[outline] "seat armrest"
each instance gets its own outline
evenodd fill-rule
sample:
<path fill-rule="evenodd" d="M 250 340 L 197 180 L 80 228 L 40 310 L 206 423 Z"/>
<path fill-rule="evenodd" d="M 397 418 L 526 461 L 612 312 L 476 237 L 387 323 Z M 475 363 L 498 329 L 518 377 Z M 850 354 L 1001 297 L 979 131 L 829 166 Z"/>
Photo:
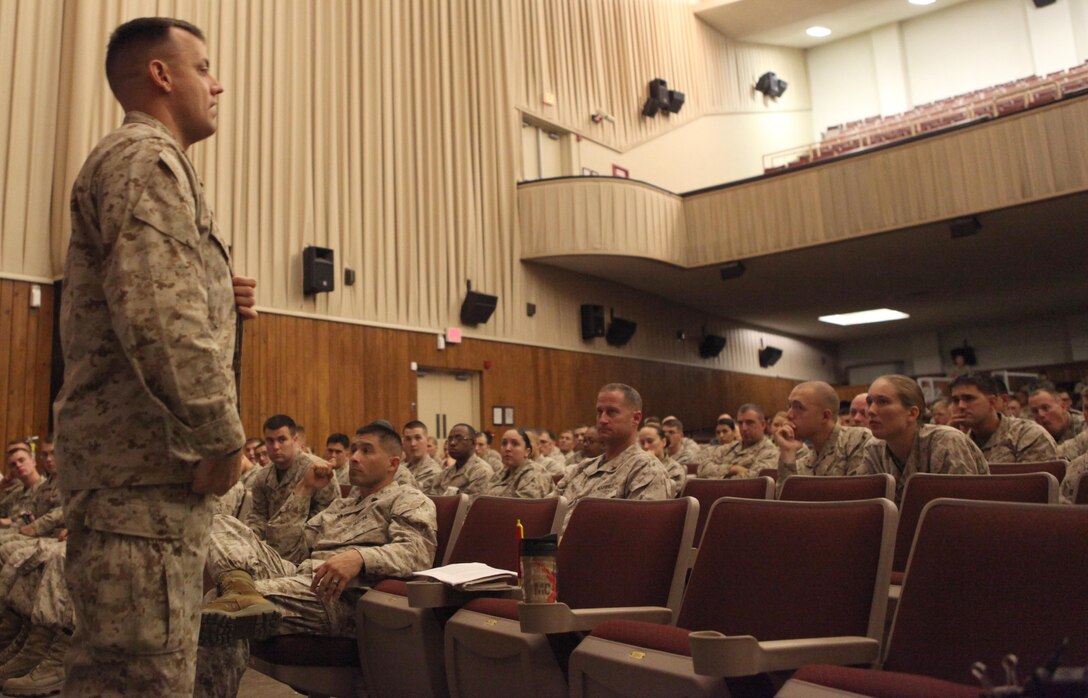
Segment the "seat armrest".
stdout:
<path fill-rule="evenodd" d="M 523 596 L 521 587 L 511 585 L 503 588 L 494 588 L 472 591 L 463 591 L 455 589 L 443 583 L 435 581 L 410 581 L 406 583 L 409 607 L 417 608 L 459 607 L 473 599 L 483 597 L 521 599 Z"/>
<path fill-rule="evenodd" d="M 598 624 L 607 620 L 634 620 L 667 625 L 672 619 L 672 610 L 666 607 L 624 607 L 581 609 L 572 609 L 564 603 L 522 603 L 518 604 L 520 625 L 522 632 L 547 634 L 580 631 L 590 631 Z"/>
<path fill-rule="evenodd" d="M 719 677 L 736 677 L 798 668 L 808 664 L 871 665 L 878 661 L 880 647 L 877 639 L 861 636 L 810 638 L 759 642 L 753 636 L 727 636 L 715 631 L 696 631 L 689 634 L 694 671 L 698 674 Z"/>

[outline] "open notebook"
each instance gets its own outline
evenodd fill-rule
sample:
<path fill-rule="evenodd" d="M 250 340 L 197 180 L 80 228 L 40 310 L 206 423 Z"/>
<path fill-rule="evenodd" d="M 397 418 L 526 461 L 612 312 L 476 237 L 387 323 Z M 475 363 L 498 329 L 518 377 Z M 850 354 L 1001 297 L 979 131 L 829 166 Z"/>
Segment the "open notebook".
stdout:
<path fill-rule="evenodd" d="M 416 572 L 417 576 L 426 577 L 441 582 L 459 590 L 468 591 L 494 589 L 502 589 L 517 585 L 518 581 L 516 572 L 495 568 L 482 563 L 458 563 Z"/>

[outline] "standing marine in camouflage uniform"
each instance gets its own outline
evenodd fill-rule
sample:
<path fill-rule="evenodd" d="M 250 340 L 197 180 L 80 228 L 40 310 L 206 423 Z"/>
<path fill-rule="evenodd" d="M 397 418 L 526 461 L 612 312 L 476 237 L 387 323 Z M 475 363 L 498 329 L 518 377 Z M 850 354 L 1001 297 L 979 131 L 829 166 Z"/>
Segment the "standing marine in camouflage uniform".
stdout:
<path fill-rule="evenodd" d="M 268 526 L 268 543 L 258 539 L 250 529 L 230 517 L 215 517 L 207 569 L 222 594 L 203 606 L 201 624 L 201 644 L 210 647 L 199 652 L 198 695 L 234 695 L 248 648 L 223 650 L 221 646 L 238 640 L 263 639 L 272 634 L 311 634 L 353 637 L 355 602 L 367 588 L 384 577 L 408 577 L 431 566 L 438 543 L 435 505 L 420 491 L 392 481 L 403 447 L 394 430 L 375 424 L 363 428 L 354 443 L 349 467 L 354 496 L 335 500 L 327 509 L 307 520 L 310 497 L 333 477 L 327 464 L 318 463 L 295 485 L 278 518 Z M 291 558 L 304 560 L 298 566 L 276 552 L 285 549 Z"/>
<path fill-rule="evenodd" d="M 578 501 L 586 497 L 644 500 L 670 499 L 671 489 L 664 467 L 656 457 L 643 450 L 637 442 L 638 429 L 642 419 L 642 398 L 634 388 L 624 384 L 612 383 L 601 388 L 597 398 L 597 432 L 604 445 L 604 453 L 584 463 L 561 480 L 556 491 L 558 495 L 566 497 L 570 504 L 564 525 L 564 529 Z"/>
<path fill-rule="evenodd" d="M 773 436 L 779 449 L 778 480 L 780 486 L 790 475 L 813 476 L 844 476 L 858 469 L 864 459 L 864 447 L 872 437 L 870 432 L 864 428 L 840 425 L 838 417 L 839 397 L 827 382 L 814 381 L 799 384 L 791 392 L 788 399 L 787 422 Z"/>
<path fill-rule="evenodd" d="M 143 18 L 124 23 L 113 33 L 107 50 L 106 73 L 111 89 L 126 112 L 123 125 L 103 139 L 88 157 L 72 188 L 72 225 L 59 318 L 66 376 L 55 406 L 60 485 L 69 495 L 65 505 L 68 536 L 66 573 L 77 625 L 66 660 L 66 692 L 72 695 L 132 694 L 187 695 L 192 693 L 203 565 L 212 503 L 207 494 L 224 494 L 238 478 L 244 436 L 238 412 L 233 358 L 239 315 L 253 316 L 252 280 L 231 277 L 228 243 L 219 234 L 196 172 L 186 155 L 189 146 L 215 133 L 217 100 L 223 89 L 211 74 L 202 32 L 189 23 L 165 18 Z"/>
<path fill-rule="evenodd" d="M 716 448 L 697 468 L 697 477 L 705 478 L 757 477 L 760 470 L 777 468 L 778 450 L 773 442 L 766 438 L 766 420 L 764 410 L 759 406 L 751 403 L 740 406 L 736 420 L 741 436 L 739 440 Z"/>

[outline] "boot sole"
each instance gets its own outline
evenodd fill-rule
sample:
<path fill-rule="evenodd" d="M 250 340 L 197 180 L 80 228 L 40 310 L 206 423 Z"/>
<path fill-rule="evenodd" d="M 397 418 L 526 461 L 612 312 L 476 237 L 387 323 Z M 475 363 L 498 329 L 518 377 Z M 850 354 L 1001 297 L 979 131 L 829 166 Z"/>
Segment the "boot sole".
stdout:
<path fill-rule="evenodd" d="M 199 645 L 204 646 L 222 646 L 236 640 L 266 640 L 273 634 L 281 619 L 281 613 L 273 607 L 254 606 L 235 613 L 230 613 L 214 610 L 206 610 L 202 611 L 199 638 Z"/>

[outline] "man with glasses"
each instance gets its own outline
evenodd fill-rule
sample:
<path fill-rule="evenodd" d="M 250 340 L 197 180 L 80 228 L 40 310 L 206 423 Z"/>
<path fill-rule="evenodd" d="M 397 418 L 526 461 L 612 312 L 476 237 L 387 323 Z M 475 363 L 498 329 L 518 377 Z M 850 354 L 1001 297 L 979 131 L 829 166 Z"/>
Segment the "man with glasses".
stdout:
<path fill-rule="evenodd" d="M 463 423 L 453 426 L 446 439 L 447 449 L 455 464 L 444 469 L 440 478 L 437 489 L 447 494 L 465 494 L 474 497 L 484 492 L 495 471 L 488 463 L 476 455 L 474 446 L 477 435 L 473 427 Z"/>

